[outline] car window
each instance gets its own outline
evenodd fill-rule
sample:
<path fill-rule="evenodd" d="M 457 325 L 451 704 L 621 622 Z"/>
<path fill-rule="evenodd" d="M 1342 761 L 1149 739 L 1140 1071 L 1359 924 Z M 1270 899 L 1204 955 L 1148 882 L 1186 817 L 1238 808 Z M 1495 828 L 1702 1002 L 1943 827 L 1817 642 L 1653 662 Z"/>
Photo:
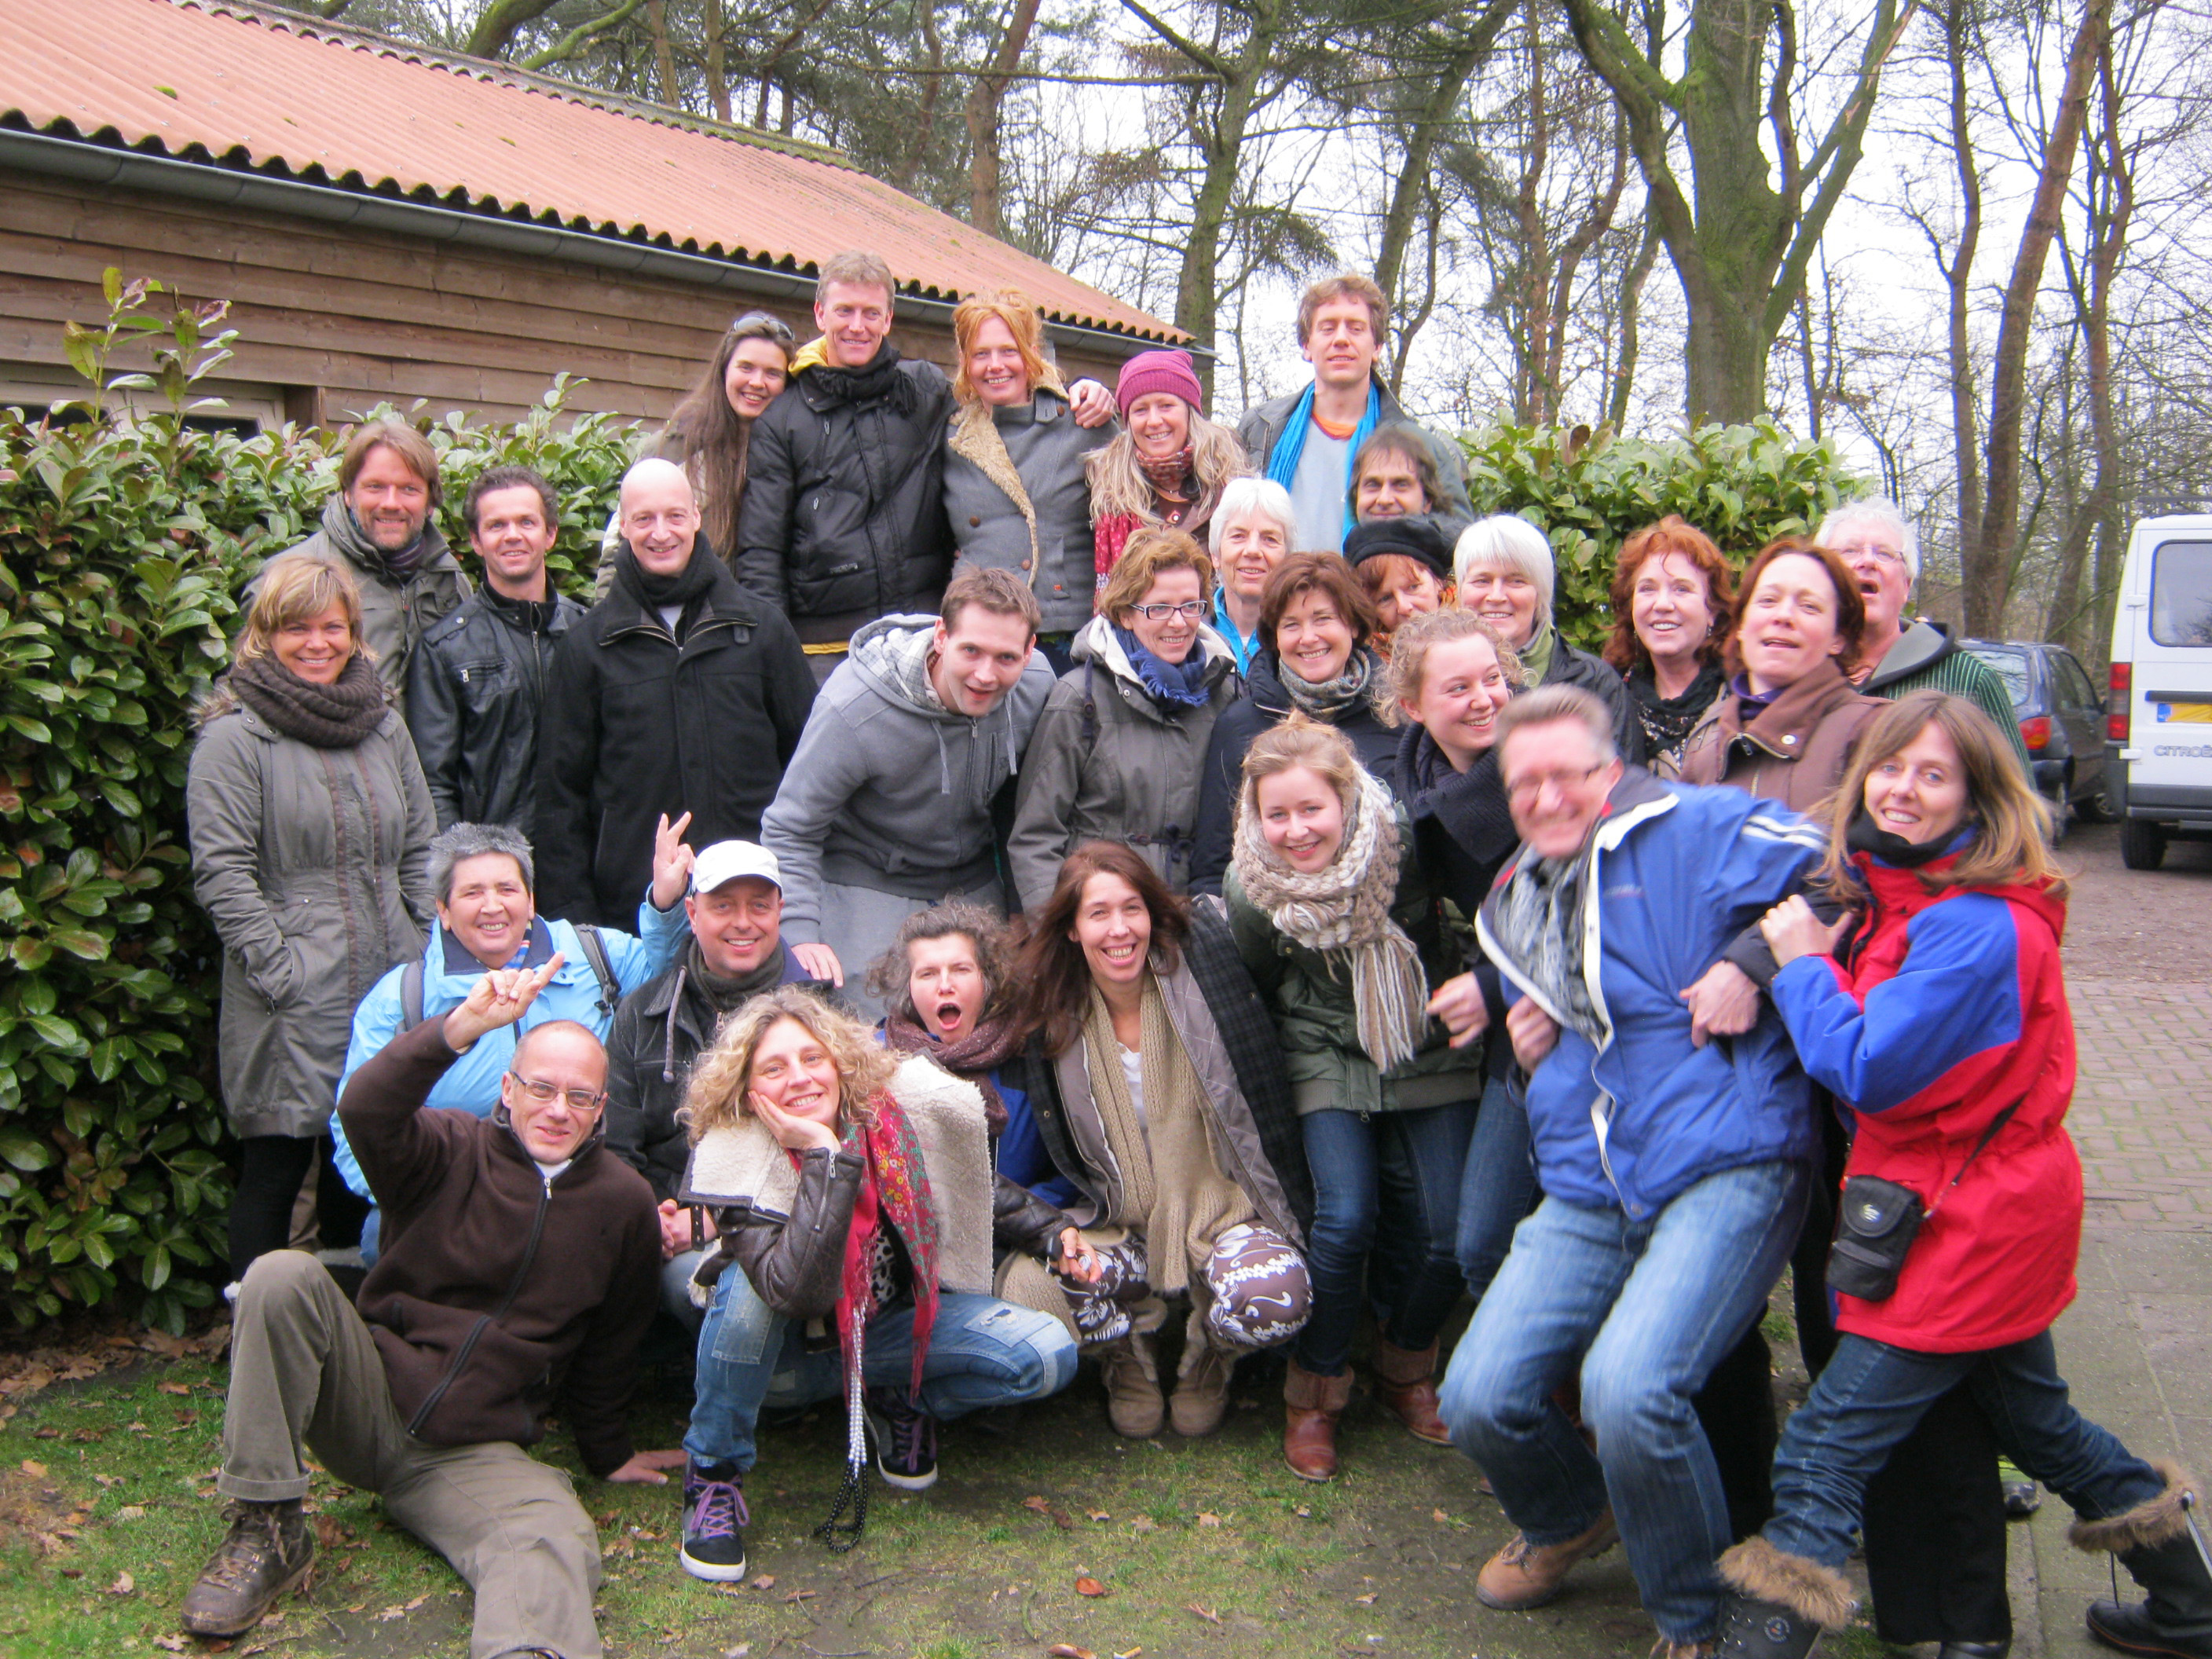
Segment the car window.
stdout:
<path fill-rule="evenodd" d="M 2059 669 L 2065 702 L 2076 708 L 2092 710 L 2100 706 L 2100 700 L 2084 669 L 2070 653 L 2055 652 L 2051 659 Z"/>
<path fill-rule="evenodd" d="M 2151 637 L 2156 643 L 2173 647 L 2212 647 L 2212 542 L 2170 542 L 2160 544 L 2154 553 L 2149 611 Z"/>
<path fill-rule="evenodd" d="M 2030 697 L 2030 674 L 2027 653 L 2023 651 L 2001 646 L 1975 645 L 1971 650 L 1995 672 L 2016 709 L 2025 706 Z"/>

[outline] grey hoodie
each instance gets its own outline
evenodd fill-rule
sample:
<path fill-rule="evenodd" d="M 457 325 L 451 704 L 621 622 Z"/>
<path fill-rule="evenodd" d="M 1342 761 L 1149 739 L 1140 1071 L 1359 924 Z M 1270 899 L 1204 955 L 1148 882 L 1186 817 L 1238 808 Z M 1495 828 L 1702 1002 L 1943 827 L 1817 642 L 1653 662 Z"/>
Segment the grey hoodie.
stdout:
<path fill-rule="evenodd" d="M 937 617 L 908 614 L 882 617 L 854 633 L 848 654 L 820 691 L 776 797 L 763 817 L 761 841 L 780 860 L 783 892 L 782 936 L 792 944 L 819 942 L 821 895 L 823 885 L 853 886 L 927 900 L 993 880 L 998 872 L 990 803 L 1012 776 L 1054 681 L 1048 660 L 1035 653 L 1013 689 L 986 715 L 972 719 L 945 709 L 928 679 L 927 658 Z"/>

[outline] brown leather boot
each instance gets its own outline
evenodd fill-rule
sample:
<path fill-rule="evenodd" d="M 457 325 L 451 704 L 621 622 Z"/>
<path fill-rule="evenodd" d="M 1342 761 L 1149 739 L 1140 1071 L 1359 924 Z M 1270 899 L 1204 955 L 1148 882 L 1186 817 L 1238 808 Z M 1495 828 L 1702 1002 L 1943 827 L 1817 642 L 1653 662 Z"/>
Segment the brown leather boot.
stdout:
<path fill-rule="evenodd" d="M 1372 1361 L 1374 1395 L 1378 1405 L 1400 1420 L 1416 1438 L 1432 1444 L 1449 1445 L 1450 1434 L 1440 1415 L 1434 1379 L 1438 1348 L 1434 1342 L 1420 1352 L 1401 1348 L 1377 1336 Z"/>
<path fill-rule="evenodd" d="M 1333 1478 L 1338 1468 L 1335 1435 L 1338 1418 L 1349 1401 L 1352 1381 L 1349 1372 L 1335 1376 L 1321 1376 L 1308 1371 L 1293 1360 L 1289 1365 L 1285 1385 L 1286 1412 L 1285 1455 L 1287 1465 L 1301 1479 L 1321 1482 Z"/>
<path fill-rule="evenodd" d="M 1570 1570 L 1582 1559 L 1603 1553 L 1618 1540 L 1618 1534 L 1609 1506 L 1583 1534 L 1553 1545 L 1534 1547 L 1519 1532 L 1480 1570 L 1476 1586 L 1476 1597 L 1484 1606 L 1500 1610 L 1522 1610 L 1543 1606 L 1556 1597 Z"/>
<path fill-rule="evenodd" d="M 234 1500 L 223 1510 L 228 1534 L 186 1594 L 182 1619 L 183 1628 L 191 1633 L 213 1638 L 236 1637 L 253 1628 L 281 1595 L 299 1586 L 309 1576 L 317 1541 L 299 1498 L 270 1502 Z"/>
<path fill-rule="evenodd" d="M 1149 1438 L 1160 1433 L 1164 1414 L 1164 1404 L 1159 1385 L 1155 1341 L 1150 1334 L 1133 1333 L 1127 1336 L 1094 1347 L 1108 1395 L 1109 1421 L 1117 1433 L 1130 1438 Z"/>
<path fill-rule="evenodd" d="M 1176 1387 L 1169 1401 L 1170 1419 L 1177 1434 L 1190 1437 L 1206 1436 L 1219 1427 L 1225 1412 L 1237 1354 L 1203 1340 L 1187 1343 L 1182 1359 Z"/>

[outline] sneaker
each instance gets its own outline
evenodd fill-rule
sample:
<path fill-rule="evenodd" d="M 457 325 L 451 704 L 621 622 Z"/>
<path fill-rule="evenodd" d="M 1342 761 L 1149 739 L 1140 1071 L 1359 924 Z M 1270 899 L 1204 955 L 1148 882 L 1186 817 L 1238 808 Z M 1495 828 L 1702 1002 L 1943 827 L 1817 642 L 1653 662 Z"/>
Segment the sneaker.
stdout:
<path fill-rule="evenodd" d="M 2040 1506 L 2040 1499 L 2036 1483 L 2009 1460 L 2000 1457 L 1998 1468 L 2003 1506 L 2008 1520 L 2021 1520 L 2032 1516 Z"/>
<path fill-rule="evenodd" d="M 919 1492 L 933 1486 L 938 1477 L 936 1422 L 902 1390 L 885 1387 L 869 1387 L 865 1392 L 864 1407 L 869 1432 L 874 1440 L 878 1468 L 886 1483 L 898 1489 Z"/>
<path fill-rule="evenodd" d="M 312 1571 L 315 1539 L 299 1499 L 277 1502 L 233 1501 L 223 1511 L 229 1532 L 187 1593 L 182 1616 L 183 1628 L 191 1634 L 213 1638 L 234 1638 L 254 1627 L 280 1595 L 301 1584 Z"/>
<path fill-rule="evenodd" d="M 742 1529 L 750 1521 L 742 1490 L 742 1474 L 730 1463 L 702 1465 L 696 1458 L 687 1462 L 684 1493 L 683 1539 L 679 1559 L 684 1570 L 693 1577 L 716 1583 L 735 1582 L 743 1578 L 747 1565 Z"/>

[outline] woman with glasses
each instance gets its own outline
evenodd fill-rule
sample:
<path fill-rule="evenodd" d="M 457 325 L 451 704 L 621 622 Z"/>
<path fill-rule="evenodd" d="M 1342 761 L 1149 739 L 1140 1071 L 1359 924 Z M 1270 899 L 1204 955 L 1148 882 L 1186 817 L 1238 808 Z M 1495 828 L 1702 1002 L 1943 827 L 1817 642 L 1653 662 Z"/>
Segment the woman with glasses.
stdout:
<path fill-rule="evenodd" d="M 1217 718 L 1237 696 L 1235 653 L 1205 621 L 1212 599 L 1212 566 L 1194 538 L 1180 531 L 1147 529 L 1133 534 L 1101 597 L 1100 611 L 1073 640 L 1074 665 L 1049 696 L 1023 761 L 1007 857 L 1024 908 L 1034 910 L 1050 895 L 1066 853 L 1086 840 L 1119 841 L 1136 849 L 1175 892 L 1187 888 L 1200 771 Z"/>
<path fill-rule="evenodd" d="M 753 422 L 786 387 L 797 344 L 790 325 L 765 311 L 745 312 L 731 324 L 696 385 L 672 414 L 652 453 L 684 466 L 701 508 L 701 531 L 711 548 L 726 562 L 735 558 L 738 516 L 746 482 L 750 437 Z M 603 538 L 596 597 L 604 598 L 612 582 L 611 555 L 619 543 L 617 525 L 611 521 Z"/>

